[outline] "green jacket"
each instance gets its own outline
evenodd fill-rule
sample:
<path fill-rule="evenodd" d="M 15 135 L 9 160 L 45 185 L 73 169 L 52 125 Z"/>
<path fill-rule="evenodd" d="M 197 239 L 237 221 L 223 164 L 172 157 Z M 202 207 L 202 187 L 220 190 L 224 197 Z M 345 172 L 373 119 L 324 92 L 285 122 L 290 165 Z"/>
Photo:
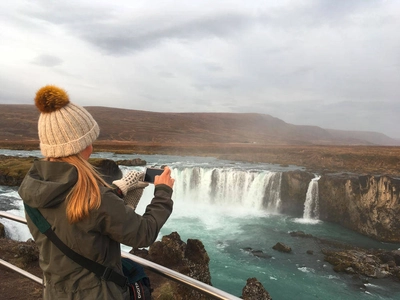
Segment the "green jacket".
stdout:
<path fill-rule="evenodd" d="M 56 234 L 62 241 L 76 252 L 99 263 L 112 268 L 122 274 L 120 243 L 136 248 L 149 246 L 155 241 L 161 228 L 167 220 L 172 211 L 173 203 L 171 199 L 172 189 L 165 185 L 159 185 L 155 188 L 154 197 L 143 216 L 138 215 L 130 206 L 125 206 L 123 201 L 109 188 L 101 187 L 102 200 L 99 209 L 92 210 L 89 218 L 74 224 L 69 224 L 66 215 L 66 196 L 77 181 L 77 172 L 75 167 L 67 163 L 35 160 L 32 167 L 24 179 L 18 191 L 24 202 L 30 206 L 38 209 L 51 225 Z M 111 282 L 102 280 L 67 257 L 44 235 L 40 233 L 28 216 L 26 216 L 29 229 L 40 250 L 39 263 L 44 273 L 44 299 L 129 299 L 128 288 L 124 289 Z"/>

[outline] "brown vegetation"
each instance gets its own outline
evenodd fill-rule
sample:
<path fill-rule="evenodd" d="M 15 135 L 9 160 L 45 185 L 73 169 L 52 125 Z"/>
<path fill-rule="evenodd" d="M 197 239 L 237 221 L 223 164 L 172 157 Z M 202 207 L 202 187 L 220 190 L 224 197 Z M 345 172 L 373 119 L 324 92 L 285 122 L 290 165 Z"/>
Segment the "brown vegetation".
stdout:
<path fill-rule="evenodd" d="M 23 158 L 19 157 L 12 157 L 0 155 L 0 184 L 11 186 L 19 185 L 23 178 L 24 178 L 32 163 L 34 158 L 32 157 Z"/>
<path fill-rule="evenodd" d="M 205 143 L 198 144 L 148 143 L 138 143 L 118 141 L 97 141 L 94 145 L 95 151 L 106 151 L 118 153 L 123 153 L 142 154 L 162 154 L 186 156 L 190 155 L 197 156 L 208 156 L 222 159 L 258 163 L 267 163 L 285 165 L 295 165 L 304 167 L 309 171 L 321 173 L 331 172 L 348 172 L 360 174 L 400 176 L 400 147 L 384 146 L 350 146 L 282 145 L 269 146 L 265 145 L 256 145 Z M 38 150 L 38 142 L 0 143 L 0 148 Z M 5 164 L 4 159 L 0 156 L 2 163 L 2 170 L 16 161 Z M 24 165 L 19 168 L 24 168 L 32 159 L 23 159 Z M 14 170 L 22 176 L 23 170 Z"/>
<path fill-rule="evenodd" d="M 378 133 L 328 130 L 314 126 L 295 126 L 268 115 L 254 114 L 206 113 L 161 113 L 103 107 L 87 107 L 100 125 L 101 131 L 99 138 L 95 143 L 95 151 L 107 151 L 121 153 L 150 154 L 159 154 L 209 156 L 230 160 L 304 166 L 310 171 L 321 172 L 347 172 L 390 175 L 397 176 L 400 170 L 400 147 L 378 145 L 400 145 L 397 141 Z M 38 150 L 37 122 L 39 113 L 33 105 L 0 105 L 0 148 L 32 150 Z"/>

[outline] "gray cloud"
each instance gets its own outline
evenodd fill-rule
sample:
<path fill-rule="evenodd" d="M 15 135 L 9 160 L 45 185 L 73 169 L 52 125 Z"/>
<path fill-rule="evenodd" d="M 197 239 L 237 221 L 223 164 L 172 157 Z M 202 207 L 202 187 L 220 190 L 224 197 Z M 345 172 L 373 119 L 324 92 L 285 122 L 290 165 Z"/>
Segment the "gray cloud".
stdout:
<path fill-rule="evenodd" d="M 54 67 L 62 64 L 63 62 L 63 60 L 58 57 L 51 55 L 46 54 L 42 54 L 35 58 L 32 63 L 43 66 L 48 67 Z"/>
<path fill-rule="evenodd" d="M 2 102 L 6 98 L 21 103 L 42 84 L 59 83 L 85 105 L 98 105 L 171 112 L 215 111 L 220 112 L 255 112 L 268 114 L 293 124 L 314 125 L 325 128 L 376 131 L 400 138 L 400 133 L 396 130 L 400 112 L 398 97 L 400 93 L 400 37 L 397 33 L 400 23 L 400 4 L 394 1 L 363 0 L 333 1 L 308 0 L 302 1 L 233 1 L 229 4 L 217 1 L 191 1 L 172 4 L 162 1 L 151 3 L 137 1 L 103 2 L 79 1 L 61 2 L 15 0 L 11 2 L 0 3 L 0 21 L 2 46 L 0 50 L 0 79 Z M 25 81 L 24 92 L 16 88 L 21 80 Z"/>
<path fill-rule="evenodd" d="M 162 71 L 161 71 L 158 73 L 161 77 L 166 78 L 174 78 L 175 76 L 172 72 Z"/>
<path fill-rule="evenodd" d="M 145 22 L 137 22 L 135 19 L 125 23 L 118 23 L 114 25 L 107 23 L 96 24 L 96 27 L 87 28 L 88 30 L 81 31 L 81 37 L 96 46 L 101 48 L 111 55 L 126 54 L 133 51 L 137 51 L 156 46 L 164 41 L 173 40 L 189 40 L 207 38 L 211 36 L 223 37 L 235 33 L 248 24 L 248 18 L 242 15 L 233 13 L 231 14 L 217 15 L 178 22 L 171 24 L 164 24 L 157 19 L 158 16 L 145 20 Z"/>
<path fill-rule="evenodd" d="M 16 104 L 14 103 L 23 104 L 33 104 L 33 92 L 25 82 L 20 80 L 12 80 L 9 75 L 5 72 L 3 73 L 0 69 L 0 86 L 5 87 L 0 89 L 0 103 L 11 104 Z"/>
<path fill-rule="evenodd" d="M 177 16 L 175 12 L 160 12 L 144 17 L 133 13 L 128 17 L 122 18 L 107 7 L 95 7 L 85 4 L 53 2 L 51 3 L 39 1 L 40 5 L 36 6 L 36 9 L 24 11 L 26 15 L 55 24 L 64 26 L 84 40 L 112 55 L 121 55 L 155 46 L 164 41 L 173 39 L 188 40 L 207 38 L 211 36 L 223 37 L 238 33 L 237 32 L 252 24 L 251 16 L 233 10 L 204 15 L 196 14 L 189 18 L 185 15 Z"/>
<path fill-rule="evenodd" d="M 240 83 L 239 82 L 238 78 L 231 77 L 233 78 L 206 78 L 198 79 L 193 85 L 196 89 L 203 90 L 208 88 L 217 89 L 223 89 L 223 90 L 227 89 L 231 89 L 238 85 Z"/>

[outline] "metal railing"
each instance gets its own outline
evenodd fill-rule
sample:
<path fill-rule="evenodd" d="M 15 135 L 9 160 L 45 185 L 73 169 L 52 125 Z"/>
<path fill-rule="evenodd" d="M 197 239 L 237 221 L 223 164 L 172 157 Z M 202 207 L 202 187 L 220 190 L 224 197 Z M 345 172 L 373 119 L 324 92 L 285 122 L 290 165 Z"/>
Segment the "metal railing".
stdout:
<path fill-rule="evenodd" d="M 236 300 L 234 299 L 241 300 L 237 297 L 207 284 L 189 277 L 180 273 L 139 257 L 123 251 L 121 251 L 121 255 L 134 261 L 140 264 L 145 268 L 168 279 L 175 281 L 195 290 L 203 294 L 211 297 L 216 299 L 229 300 L 229 299 Z M 34 281 L 42 285 L 42 279 L 36 276 L 5 261 L 0 259 L 0 264 L 9 268 Z M 26 219 L 15 215 L 0 211 L 0 217 L 6 218 L 20 223 L 26 224 Z"/>

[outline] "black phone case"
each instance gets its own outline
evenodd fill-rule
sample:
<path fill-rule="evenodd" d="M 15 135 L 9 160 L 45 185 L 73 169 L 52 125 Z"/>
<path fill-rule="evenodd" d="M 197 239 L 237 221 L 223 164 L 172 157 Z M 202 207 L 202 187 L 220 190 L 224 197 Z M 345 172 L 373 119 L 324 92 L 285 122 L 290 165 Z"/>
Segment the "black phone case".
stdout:
<path fill-rule="evenodd" d="M 162 174 L 164 170 L 163 169 L 153 168 L 147 168 L 146 171 L 144 179 L 145 182 L 154 183 L 155 176 L 160 175 Z"/>

